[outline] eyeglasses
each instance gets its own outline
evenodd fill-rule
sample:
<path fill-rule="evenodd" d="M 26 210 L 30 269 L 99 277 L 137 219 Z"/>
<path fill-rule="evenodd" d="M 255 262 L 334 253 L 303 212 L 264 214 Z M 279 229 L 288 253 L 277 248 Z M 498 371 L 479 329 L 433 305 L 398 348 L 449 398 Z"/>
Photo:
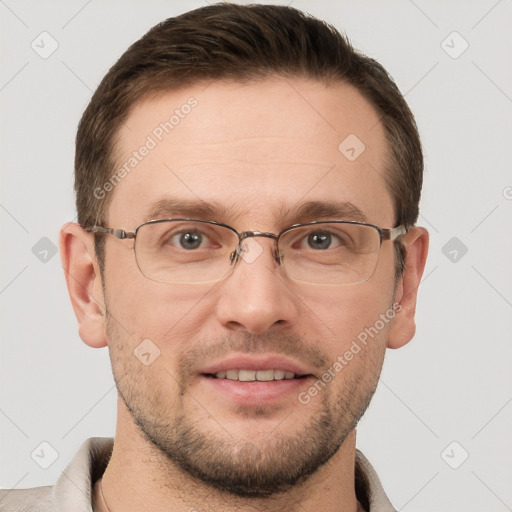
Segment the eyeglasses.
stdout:
<path fill-rule="evenodd" d="M 345 285 L 365 282 L 374 275 L 379 259 L 382 241 L 393 241 L 408 232 L 404 225 L 389 229 L 370 224 L 351 221 L 321 221 L 293 225 L 285 228 L 277 234 L 257 231 L 245 231 L 240 233 L 230 226 L 219 222 L 184 218 L 149 220 L 140 225 L 132 232 L 99 226 L 94 226 L 86 231 L 101 234 L 110 234 L 119 239 L 135 239 L 134 249 L 137 265 L 144 276 L 155 281 L 176 284 L 193 284 L 218 282 L 228 276 L 241 258 L 247 263 L 255 261 L 263 251 L 263 247 L 255 241 L 255 237 L 267 237 L 275 240 L 273 255 L 277 265 L 281 267 L 288 278 L 297 282 L 324 285 Z"/>

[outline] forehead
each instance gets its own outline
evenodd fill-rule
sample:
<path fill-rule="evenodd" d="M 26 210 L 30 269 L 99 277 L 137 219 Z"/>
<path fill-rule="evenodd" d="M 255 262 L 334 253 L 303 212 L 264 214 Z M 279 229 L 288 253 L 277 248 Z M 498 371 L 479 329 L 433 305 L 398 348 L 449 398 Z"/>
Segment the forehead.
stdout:
<path fill-rule="evenodd" d="M 132 228 L 150 218 L 180 215 L 179 203 L 205 204 L 214 207 L 209 216 L 245 229 L 262 229 L 281 221 L 284 212 L 297 212 L 304 203 L 347 203 L 361 211 L 368 221 L 386 225 L 393 221 L 392 201 L 385 184 L 386 141 L 377 113 L 355 88 L 339 83 L 328 86 L 320 82 L 302 79 L 274 78 L 248 84 L 213 82 L 164 93 L 136 104 L 118 133 L 116 152 L 117 166 L 109 213 L 109 224 Z M 167 202 L 177 208 L 157 210 Z"/>

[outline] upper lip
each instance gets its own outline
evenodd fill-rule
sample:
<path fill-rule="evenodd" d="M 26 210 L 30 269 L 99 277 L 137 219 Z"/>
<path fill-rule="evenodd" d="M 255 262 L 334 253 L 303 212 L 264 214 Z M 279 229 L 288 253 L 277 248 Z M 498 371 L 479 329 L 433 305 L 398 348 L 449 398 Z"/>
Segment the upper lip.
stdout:
<path fill-rule="evenodd" d="M 282 370 L 293 373 L 299 376 L 312 374 L 305 367 L 290 359 L 279 355 L 235 355 L 201 369 L 199 373 L 206 374 L 215 374 L 221 371 L 225 371 L 233 369 L 262 370 Z"/>

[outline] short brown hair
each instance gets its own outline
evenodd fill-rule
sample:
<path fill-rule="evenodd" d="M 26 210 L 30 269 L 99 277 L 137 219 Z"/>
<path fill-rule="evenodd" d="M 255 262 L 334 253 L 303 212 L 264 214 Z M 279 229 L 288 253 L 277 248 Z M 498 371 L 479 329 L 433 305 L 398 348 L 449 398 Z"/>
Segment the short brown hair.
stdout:
<path fill-rule="evenodd" d="M 106 75 L 95 92 L 81 119 L 76 138 L 75 185 L 78 222 L 85 228 L 106 222 L 111 193 L 100 199 L 93 193 L 108 181 L 115 169 L 115 147 L 120 126 L 136 103 L 151 94 L 179 88 L 205 80 L 231 80 L 244 82 L 276 75 L 309 78 L 325 82 L 344 82 L 353 86 L 372 104 L 379 116 L 387 137 L 389 152 L 385 180 L 394 203 L 396 225 L 413 226 L 418 217 L 423 171 L 423 159 L 420 139 L 413 115 L 393 80 L 378 62 L 354 50 L 346 38 L 330 25 L 291 7 L 267 5 L 238 5 L 223 3 L 197 9 L 159 23 L 128 48 Z M 401 244 L 397 244 L 397 276 L 402 273 L 404 262 L 404 252 Z M 103 264 L 102 243 L 96 243 L 98 259 Z"/>

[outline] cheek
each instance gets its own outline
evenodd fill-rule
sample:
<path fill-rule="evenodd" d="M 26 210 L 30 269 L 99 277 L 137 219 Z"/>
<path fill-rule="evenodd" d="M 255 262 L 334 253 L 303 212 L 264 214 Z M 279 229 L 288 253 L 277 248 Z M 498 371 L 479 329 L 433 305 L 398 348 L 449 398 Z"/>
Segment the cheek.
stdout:
<path fill-rule="evenodd" d="M 302 292 L 300 296 L 302 301 L 305 306 L 302 318 L 302 324 L 309 339 L 316 331 L 320 343 L 324 343 L 328 340 L 337 346 L 349 342 L 366 328 L 374 325 L 379 319 L 384 314 L 392 307 L 394 286 L 391 279 L 385 287 L 374 277 L 369 282 L 336 289 L 319 291 L 309 294 Z"/>
<path fill-rule="evenodd" d="M 390 328 L 394 313 L 389 295 L 378 292 L 372 297 L 368 294 L 346 297 L 338 301 L 338 308 L 334 311 L 330 309 L 325 321 L 333 332 L 328 343 L 324 340 L 322 349 L 328 356 L 328 373 L 335 376 L 333 390 L 344 396 L 347 391 L 355 393 L 368 393 L 375 388 L 381 369 L 388 340 Z"/>
<path fill-rule="evenodd" d="M 391 324 L 395 315 L 393 300 L 394 280 L 386 276 L 381 277 L 376 275 L 366 283 L 336 289 L 319 291 L 307 295 L 303 293 L 301 297 L 306 307 L 302 319 L 302 336 L 311 343 L 316 343 L 319 350 L 327 356 L 330 373 L 337 375 L 335 388 L 343 389 L 346 381 L 365 381 L 369 385 L 373 376 L 378 377 L 386 348 Z"/>
<path fill-rule="evenodd" d="M 155 343 L 162 352 L 170 347 L 175 354 L 183 346 L 183 341 L 195 338 L 207 321 L 208 311 L 204 306 L 205 298 L 211 292 L 211 287 L 202 286 L 178 285 L 155 282 L 144 277 L 137 268 L 127 266 L 124 270 L 117 269 L 109 275 L 106 272 L 106 296 L 107 308 L 126 347 L 132 350 L 143 340 L 148 339 Z M 178 346 L 172 340 L 180 340 Z"/>

